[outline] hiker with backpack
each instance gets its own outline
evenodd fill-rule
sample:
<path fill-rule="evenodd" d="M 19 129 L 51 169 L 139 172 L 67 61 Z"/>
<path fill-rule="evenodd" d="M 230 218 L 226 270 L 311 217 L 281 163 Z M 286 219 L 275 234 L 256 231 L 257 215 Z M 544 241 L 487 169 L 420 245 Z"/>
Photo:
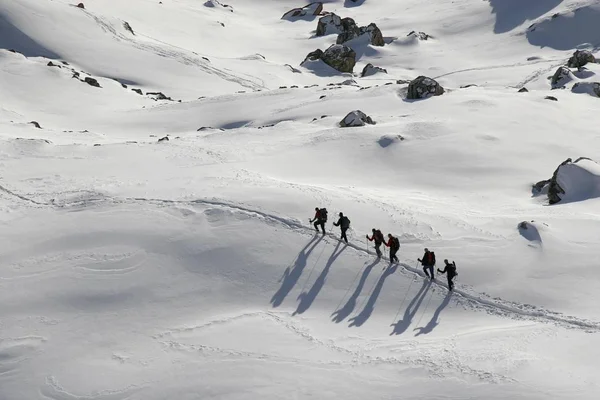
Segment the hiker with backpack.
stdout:
<path fill-rule="evenodd" d="M 454 261 L 450 264 L 447 259 L 444 260 L 445 266 L 445 267 L 443 271 L 439 269 L 437 269 L 438 272 L 442 274 L 447 274 L 447 279 L 449 290 L 452 291 L 454 286 L 453 279 L 458 275 L 456 271 L 456 265 Z"/>
<path fill-rule="evenodd" d="M 390 248 L 390 262 L 399 262 L 398 258 L 397 258 L 396 254 L 400 247 L 399 238 L 395 237 L 390 233 L 388 233 L 388 241 L 387 243 L 383 242 L 385 246 Z"/>
<path fill-rule="evenodd" d="M 344 216 L 342 212 L 339 213 L 339 218 L 337 222 L 332 225 L 337 226 L 335 227 L 340 226 L 341 230 L 341 239 L 343 239 L 346 243 L 347 245 L 348 241 L 346 234 L 346 231 L 349 229 L 350 225 L 350 221 L 348 217 Z"/>
<path fill-rule="evenodd" d="M 381 231 L 377 229 L 373 228 L 372 231 L 372 237 L 369 237 L 367 234 L 366 237 L 369 241 L 375 241 L 375 247 L 378 258 L 382 258 L 382 253 L 380 249 L 381 244 L 384 242 L 384 237 Z"/>
<path fill-rule="evenodd" d="M 315 215 L 313 219 L 309 220 L 311 224 L 312 223 L 314 222 L 314 226 L 316 231 L 318 232 L 319 231 L 318 226 L 321 226 L 322 232 L 324 236 L 326 232 L 325 229 L 325 225 L 327 221 L 327 212 L 326 208 L 321 208 L 320 210 L 317 206 L 315 209 Z"/>
<path fill-rule="evenodd" d="M 425 248 L 424 250 L 425 252 L 423 256 L 423 259 L 418 259 L 418 261 L 422 263 L 423 267 L 423 270 L 427 277 L 429 277 L 432 281 L 434 278 L 434 267 L 436 262 L 435 257 L 435 253 Z"/>

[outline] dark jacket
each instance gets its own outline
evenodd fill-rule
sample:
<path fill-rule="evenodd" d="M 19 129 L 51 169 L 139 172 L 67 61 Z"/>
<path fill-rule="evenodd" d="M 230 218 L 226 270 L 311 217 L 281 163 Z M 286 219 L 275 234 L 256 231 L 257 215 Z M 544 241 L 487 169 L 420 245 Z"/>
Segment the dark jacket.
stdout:
<path fill-rule="evenodd" d="M 382 231 L 377 230 L 371 237 L 366 236 L 369 241 L 375 241 L 376 246 L 377 245 L 381 245 L 384 241 L 384 238 L 382 233 L 380 232 Z"/>
<path fill-rule="evenodd" d="M 335 226 L 339 226 L 343 229 L 348 229 L 350 224 L 350 220 L 345 216 L 341 216 L 336 223 L 334 223 Z"/>
<path fill-rule="evenodd" d="M 447 273 L 449 274 L 447 275 L 451 278 L 455 277 L 457 275 L 455 262 L 450 263 L 452 264 L 446 262 L 444 270 L 439 270 L 438 268 L 438 272 L 442 274 Z"/>
<path fill-rule="evenodd" d="M 423 266 L 433 266 L 435 265 L 435 261 L 433 255 L 431 251 L 426 251 L 424 254 L 422 259 L 421 260 Z"/>

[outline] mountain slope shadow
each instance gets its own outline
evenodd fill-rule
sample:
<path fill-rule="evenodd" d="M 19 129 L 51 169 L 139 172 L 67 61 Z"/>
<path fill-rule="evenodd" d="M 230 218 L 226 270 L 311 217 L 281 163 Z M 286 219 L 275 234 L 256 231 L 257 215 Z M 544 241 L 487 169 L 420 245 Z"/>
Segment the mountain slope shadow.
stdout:
<path fill-rule="evenodd" d="M 353 317 L 350 321 L 349 327 L 359 327 L 363 325 L 370 317 L 373 311 L 374 311 L 374 307 L 384 285 L 386 278 L 393 274 L 397 269 L 397 264 L 392 267 L 388 267 L 381 276 L 362 311 L 357 316 Z"/>
<path fill-rule="evenodd" d="M 562 3 L 563 0 L 488 0 L 492 9 L 492 13 L 496 15 L 496 20 L 494 29 L 494 33 L 500 34 L 508 32 L 521 25 L 526 21 L 535 19 L 550 11 Z"/>
<path fill-rule="evenodd" d="M 311 253 L 324 237 L 315 235 L 305 246 L 298 255 L 292 267 L 287 267 L 281 280 L 282 284 L 278 290 L 273 296 L 270 303 L 275 307 L 280 306 L 289 293 L 293 288 L 297 282 L 307 264 L 307 260 Z"/>
<path fill-rule="evenodd" d="M 342 242 L 338 242 L 328 261 L 327 262 L 325 267 L 313 285 L 308 292 L 302 292 L 298 297 L 300 302 L 296 310 L 293 314 L 294 315 L 303 313 L 309 309 L 323 287 L 325 283 L 326 278 L 329 272 L 331 267 L 339 255 L 346 249 L 347 245 L 346 245 L 338 252 L 339 247 Z"/>
<path fill-rule="evenodd" d="M 404 313 L 403 318 L 394 324 L 391 325 L 395 327 L 390 335 L 399 335 L 403 333 L 407 330 L 411 323 L 418 310 L 428 291 L 431 286 L 431 281 L 428 279 L 424 281 L 422 286 L 414 297 L 409 304 Z"/>
<path fill-rule="evenodd" d="M 452 293 L 451 291 L 448 291 L 443 301 L 438 307 L 430 320 L 425 327 L 418 327 L 413 330 L 418 331 L 414 336 L 418 336 L 422 334 L 427 334 L 432 332 L 435 327 L 439 324 L 438 319 L 441 313 L 448 305 L 450 301 Z"/>
<path fill-rule="evenodd" d="M 561 15 L 555 18 L 549 18 L 539 23 L 535 24 L 533 28 L 528 30 L 526 34 L 527 39 L 531 45 L 543 47 L 548 47 L 558 50 L 570 50 L 588 46 L 597 50 L 600 46 L 600 29 L 598 29 L 598 22 L 600 18 L 600 4 L 595 4 L 585 7 L 579 8 L 569 15 Z"/>
<path fill-rule="evenodd" d="M 0 48 L 5 49 L 18 51 L 27 57 L 44 57 L 54 59 L 61 59 L 59 55 L 43 46 L 35 41 L 15 26 L 2 15 L 0 15 Z"/>
<path fill-rule="evenodd" d="M 338 323 L 342 321 L 346 318 L 353 312 L 356 305 L 357 300 L 361 293 L 363 289 L 367 279 L 374 266 L 379 263 L 379 259 L 378 259 L 364 269 L 359 282 L 355 290 L 350 297 L 346 303 L 343 307 L 335 311 L 332 315 L 332 321 Z"/>

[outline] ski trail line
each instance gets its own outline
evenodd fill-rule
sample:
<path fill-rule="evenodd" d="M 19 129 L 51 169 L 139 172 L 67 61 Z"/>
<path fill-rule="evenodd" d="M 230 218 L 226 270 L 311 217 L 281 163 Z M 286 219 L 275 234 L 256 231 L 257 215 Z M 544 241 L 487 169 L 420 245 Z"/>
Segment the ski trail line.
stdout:
<path fill-rule="evenodd" d="M 56 204 L 52 201 L 44 202 L 37 201 L 14 192 L 1 185 L 0 190 L 24 201 L 38 205 L 56 209 L 68 209 L 84 206 L 95 205 L 99 203 L 122 204 L 143 203 L 161 205 L 174 205 L 179 204 L 198 205 L 224 208 L 243 213 L 268 221 L 282 225 L 290 229 L 314 235 L 314 229 L 305 225 L 298 219 L 283 217 L 240 204 L 232 203 L 218 199 L 206 199 L 176 200 L 155 198 L 133 197 L 118 198 L 114 197 L 106 197 L 92 201 L 75 201 L 71 203 Z M 589 332 L 600 332 L 600 322 L 563 314 L 532 305 L 524 304 L 491 297 L 466 289 L 455 288 L 453 292 L 455 296 L 460 296 L 476 308 L 483 308 L 494 314 L 519 319 L 529 319 L 549 323 L 553 323 L 568 328 L 580 329 Z M 424 273 L 416 268 L 410 266 L 406 260 L 396 264 L 404 269 L 403 270 L 425 279 Z M 360 244 L 348 243 L 347 246 L 360 253 L 376 256 L 375 252 L 365 249 Z M 328 232 L 325 236 L 334 241 L 339 241 L 332 232 Z M 435 280 L 431 282 L 447 289 L 447 284 Z"/>

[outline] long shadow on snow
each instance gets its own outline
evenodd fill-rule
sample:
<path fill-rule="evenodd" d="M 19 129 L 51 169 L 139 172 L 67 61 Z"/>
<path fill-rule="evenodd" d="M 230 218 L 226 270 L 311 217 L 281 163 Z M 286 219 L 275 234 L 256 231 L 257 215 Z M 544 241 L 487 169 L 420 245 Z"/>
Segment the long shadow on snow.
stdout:
<path fill-rule="evenodd" d="M 286 297 L 296 284 L 307 264 L 307 260 L 311 253 L 323 238 L 321 235 L 315 235 L 305 246 L 298 255 L 292 267 L 291 266 L 286 269 L 281 280 L 282 282 L 281 286 L 278 291 L 274 294 L 271 300 L 271 304 L 275 307 L 280 306 Z"/>
<path fill-rule="evenodd" d="M 423 282 L 422 286 L 414 297 L 409 304 L 404 313 L 403 318 L 390 326 L 394 326 L 393 332 L 389 335 L 399 335 L 403 333 L 407 330 L 411 323 L 427 293 L 432 284 L 431 280 L 427 279 Z"/>
<path fill-rule="evenodd" d="M 378 281 L 367 302 L 367 303 L 361 312 L 357 316 L 353 317 L 350 321 L 349 327 L 359 327 L 363 325 L 370 317 L 374 311 L 374 307 L 383 287 L 386 278 L 393 274 L 397 269 L 397 265 L 392 266 L 388 266 L 383 273 Z"/>
<path fill-rule="evenodd" d="M 496 21 L 494 29 L 494 33 L 499 34 L 508 32 L 519 26 L 528 20 L 533 20 L 550 11 L 562 3 L 562 0 L 488 0 L 492 9 L 492 13 L 496 15 Z"/>
<path fill-rule="evenodd" d="M 338 252 L 341 242 L 339 241 L 327 262 L 325 267 L 313 285 L 308 292 L 302 292 L 298 297 L 300 302 L 296 310 L 293 314 L 294 315 L 303 313 L 309 309 L 318 295 L 325 283 L 325 281 L 331 267 L 339 255 L 346 249 L 347 245 L 346 245 Z"/>
<path fill-rule="evenodd" d="M 359 282 L 355 290 L 351 296 L 343 307 L 335 311 L 332 315 L 332 321 L 338 323 L 342 321 L 346 318 L 353 312 L 356 305 L 356 302 L 361 293 L 363 289 L 367 279 L 374 266 L 379 263 L 379 259 L 378 259 L 372 263 L 365 268 L 362 274 Z"/>
<path fill-rule="evenodd" d="M 4 16 L 0 14 L 0 48 L 9 50 L 13 49 L 21 53 L 27 57 L 44 57 L 54 59 L 61 59 L 59 55 L 43 46 L 35 41 L 15 26 Z"/>
<path fill-rule="evenodd" d="M 418 336 L 422 334 L 427 334 L 432 332 L 435 327 L 439 324 L 438 319 L 441 313 L 448 305 L 452 296 L 452 292 L 448 291 L 443 301 L 438 307 L 430 320 L 425 327 L 417 327 L 412 331 L 418 331 L 414 336 Z"/>

